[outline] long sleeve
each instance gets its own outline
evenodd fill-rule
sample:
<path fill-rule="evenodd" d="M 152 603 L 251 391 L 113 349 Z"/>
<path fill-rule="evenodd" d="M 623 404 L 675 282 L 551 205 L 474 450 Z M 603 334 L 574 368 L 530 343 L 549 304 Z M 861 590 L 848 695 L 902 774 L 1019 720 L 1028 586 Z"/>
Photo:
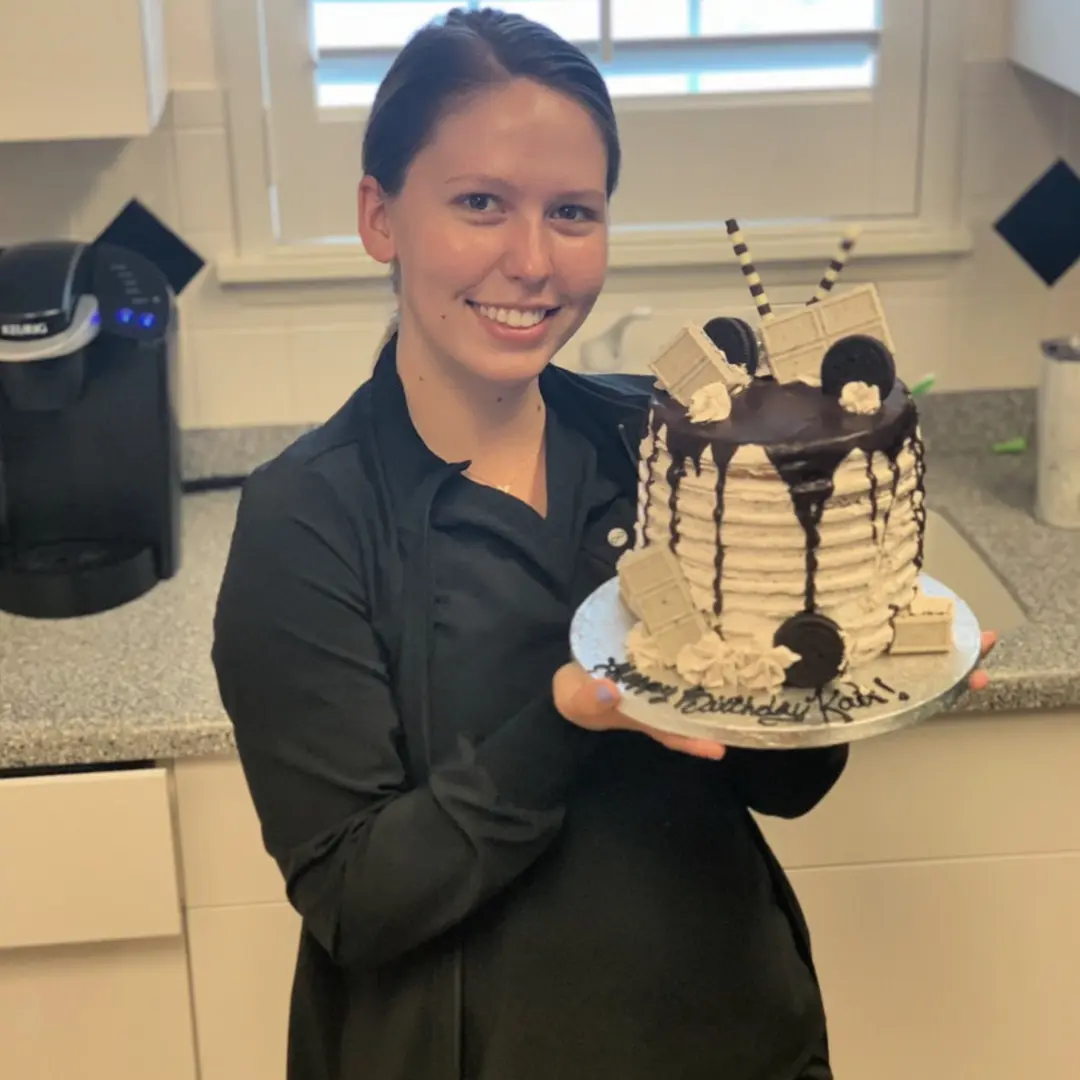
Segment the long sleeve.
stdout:
<path fill-rule="evenodd" d="M 356 562 L 357 539 L 329 484 L 318 473 L 291 467 L 253 476 L 245 488 L 215 616 L 213 658 L 222 700 L 234 726 L 238 750 L 269 852 L 282 868 L 290 899 L 324 949 L 339 966 L 373 966 L 404 954 L 454 925 L 524 871 L 547 847 L 561 827 L 565 790 L 594 737 L 563 720 L 547 695 L 534 700 L 477 746 L 463 745 L 455 759 L 437 764 L 424 786 L 409 789 L 401 751 L 402 733 L 383 647 L 373 629 Z"/>
<path fill-rule="evenodd" d="M 737 748 L 728 749 L 723 762 L 729 781 L 739 798 L 751 809 L 770 816 L 793 818 L 806 814 L 824 798 L 840 778 L 848 760 L 848 745 L 842 744 L 837 746 L 800 750 L 753 750 Z"/>

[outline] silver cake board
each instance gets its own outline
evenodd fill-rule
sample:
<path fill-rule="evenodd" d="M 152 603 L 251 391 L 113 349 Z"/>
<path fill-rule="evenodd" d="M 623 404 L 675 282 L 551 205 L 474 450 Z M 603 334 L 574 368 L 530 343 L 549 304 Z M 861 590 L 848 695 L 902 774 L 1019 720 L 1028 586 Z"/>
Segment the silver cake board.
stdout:
<path fill-rule="evenodd" d="M 916 724 L 953 705 L 963 694 L 980 658 L 980 627 L 969 606 L 944 585 L 923 573 L 918 582 L 927 596 L 948 596 L 954 601 L 953 648 L 947 653 L 893 656 L 888 654 L 855 668 L 818 692 L 792 689 L 764 692 L 726 688 L 712 692 L 691 687 L 673 672 L 656 675 L 639 672 L 626 659 L 625 638 L 636 620 L 620 597 L 618 577 L 612 578 L 587 598 L 572 618 L 570 641 L 573 658 L 588 672 L 615 682 L 623 696 L 618 708 L 630 718 L 659 731 L 746 748 L 787 749 L 817 747 L 847 743 L 891 732 Z"/>

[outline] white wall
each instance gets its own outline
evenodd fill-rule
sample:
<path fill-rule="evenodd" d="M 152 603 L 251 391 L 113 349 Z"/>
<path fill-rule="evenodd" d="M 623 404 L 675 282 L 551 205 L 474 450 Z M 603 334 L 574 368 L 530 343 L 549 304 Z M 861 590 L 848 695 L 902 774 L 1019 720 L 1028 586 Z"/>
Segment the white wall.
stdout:
<path fill-rule="evenodd" d="M 1049 291 L 993 232 L 991 222 L 1060 155 L 1080 170 L 1080 102 L 1004 63 L 1006 0 L 964 0 L 970 13 L 964 86 L 963 206 L 976 233 L 976 249 L 969 258 L 852 262 L 847 278 L 873 277 L 881 287 L 897 343 L 900 372 L 910 379 L 934 371 L 941 389 L 1033 386 L 1037 377 L 1037 341 L 1050 334 L 1080 331 L 1080 266 Z M 167 0 L 171 85 L 176 92 L 165 127 L 148 139 L 132 143 L 0 146 L 0 243 L 59 235 L 91 237 L 135 194 L 207 256 L 231 246 L 232 215 L 225 141 L 209 0 Z M 321 420 L 366 376 L 391 303 L 383 283 L 222 290 L 209 269 L 183 296 L 181 421 L 189 428 L 305 422 Z M 726 269 L 615 274 L 584 333 L 596 332 L 629 306 L 648 303 L 662 316 L 633 328 L 626 341 L 638 368 L 676 324 L 748 303 L 736 270 Z M 769 277 L 773 301 L 804 299 L 818 270 Z"/>

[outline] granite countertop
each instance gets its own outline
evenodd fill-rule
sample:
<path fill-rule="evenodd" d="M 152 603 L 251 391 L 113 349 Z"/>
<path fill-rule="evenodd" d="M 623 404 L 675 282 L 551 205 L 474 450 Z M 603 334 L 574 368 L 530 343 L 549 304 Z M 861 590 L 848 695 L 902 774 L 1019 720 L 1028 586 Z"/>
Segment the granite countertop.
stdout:
<path fill-rule="evenodd" d="M 234 746 L 229 722 L 221 707 L 209 654 L 212 613 L 235 518 L 237 490 L 186 495 L 183 506 L 183 565 L 179 574 L 136 601 L 117 610 L 74 620 L 36 621 L 0 614 L 0 769 L 167 759 L 232 752 Z M 923 412 L 927 440 L 929 501 L 982 553 L 1025 610 L 1029 621 L 1005 637 L 991 658 L 992 685 L 986 692 L 965 697 L 959 709 L 970 711 L 1080 708 L 1080 534 L 1042 527 L 1031 515 L 1035 455 L 1001 456 L 988 453 L 987 440 L 1024 434 L 1032 413 L 1030 395 L 975 395 L 931 395 Z M 186 448 L 187 476 L 245 472 L 299 432 L 282 430 L 275 439 L 258 434 L 194 438 Z"/>

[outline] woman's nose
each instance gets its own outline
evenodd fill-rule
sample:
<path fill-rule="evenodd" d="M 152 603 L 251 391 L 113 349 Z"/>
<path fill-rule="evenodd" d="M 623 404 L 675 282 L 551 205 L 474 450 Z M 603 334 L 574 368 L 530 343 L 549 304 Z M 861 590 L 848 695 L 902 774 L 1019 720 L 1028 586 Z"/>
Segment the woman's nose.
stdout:
<path fill-rule="evenodd" d="M 553 267 L 550 231 L 546 222 L 522 219 L 507 231 L 507 242 L 504 260 L 504 268 L 508 277 L 532 283 L 541 283 L 551 276 Z"/>

